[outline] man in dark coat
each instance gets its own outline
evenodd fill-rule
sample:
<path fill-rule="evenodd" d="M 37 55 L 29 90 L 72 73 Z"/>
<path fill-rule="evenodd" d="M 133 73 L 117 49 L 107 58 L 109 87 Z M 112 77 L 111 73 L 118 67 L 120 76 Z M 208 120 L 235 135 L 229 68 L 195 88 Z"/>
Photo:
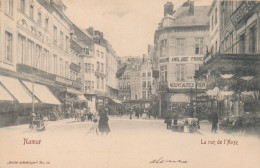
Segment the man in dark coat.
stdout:
<path fill-rule="evenodd" d="M 217 129 L 218 119 L 218 114 L 215 112 L 213 112 L 211 118 L 212 130 L 211 128 L 212 133 L 216 133 Z"/>
<path fill-rule="evenodd" d="M 171 129 L 172 119 L 170 111 L 168 109 L 167 115 L 166 113 L 165 121 L 164 122 L 166 123 L 166 127 L 169 131 Z"/>

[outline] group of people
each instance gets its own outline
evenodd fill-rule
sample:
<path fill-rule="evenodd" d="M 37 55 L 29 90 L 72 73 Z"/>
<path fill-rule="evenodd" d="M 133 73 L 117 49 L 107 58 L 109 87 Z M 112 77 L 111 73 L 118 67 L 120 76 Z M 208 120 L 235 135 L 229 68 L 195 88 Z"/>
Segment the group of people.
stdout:
<path fill-rule="evenodd" d="M 136 117 L 137 119 L 141 118 L 146 119 L 150 119 L 152 117 L 156 119 L 158 118 L 159 112 L 157 109 L 156 111 L 156 107 L 152 106 L 150 106 L 146 108 L 142 105 L 122 105 L 117 107 L 118 114 L 121 118 L 124 114 L 128 114 L 129 115 L 129 119 L 133 119 L 133 117 Z"/>

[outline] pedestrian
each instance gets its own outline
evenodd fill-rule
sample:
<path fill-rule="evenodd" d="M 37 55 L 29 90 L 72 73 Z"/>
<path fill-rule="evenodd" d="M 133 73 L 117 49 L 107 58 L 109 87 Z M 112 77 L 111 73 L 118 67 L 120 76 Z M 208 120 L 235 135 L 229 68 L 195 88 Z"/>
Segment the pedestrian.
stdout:
<path fill-rule="evenodd" d="M 215 112 L 213 112 L 211 118 L 212 129 L 211 130 L 212 133 L 216 133 L 217 129 L 218 119 L 218 114 Z"/>
<path fill-rule="evenodd" d="M 109 118 L 108 118 L 107 114 L 104 109 L 100 109 L 99 112 L 100 117 L 99 120 L 98 126 L 99 132 L 102 134 L 100 135 L 105 135 L 103 134 L 107 135 L 110 131 L 110 128 L 108 124 L 108 122 Z"/>
<path fill-rule="evenodd" d="M 129 108 L 130 114 L 130 121 L 132 118 L 133 112 L 133 108 L 131 108 L 133 107 Z"/>
<path fill-rule="evenodd" d="M 171 129 L 172 119 L 171 114 L 169 109 L 166 115 L 164 123 L 166 123 L 166 127 L 168 131 L 169 130 Z"/>

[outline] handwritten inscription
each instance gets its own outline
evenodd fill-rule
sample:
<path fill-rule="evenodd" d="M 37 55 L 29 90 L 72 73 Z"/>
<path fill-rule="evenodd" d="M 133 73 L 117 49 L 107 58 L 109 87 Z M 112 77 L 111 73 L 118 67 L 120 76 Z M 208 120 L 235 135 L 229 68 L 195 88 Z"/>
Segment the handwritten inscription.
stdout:
<path fill-rule="evenodd" d="M 236 140 L 229 139 L 219 140 L 205 140 L 201 139 L 201 144 L 217 145 L 238 145 L 238 141 Z"/>
<path fill-rule="evenodd" d="M 160 159 L 156 159 L 149 162 L 150 163 L 156 163 L 160 164 L 165 163 L 187 163 L 187 161 L 177 160 L 164 159 L 163 157 L 158 158 Z"/>

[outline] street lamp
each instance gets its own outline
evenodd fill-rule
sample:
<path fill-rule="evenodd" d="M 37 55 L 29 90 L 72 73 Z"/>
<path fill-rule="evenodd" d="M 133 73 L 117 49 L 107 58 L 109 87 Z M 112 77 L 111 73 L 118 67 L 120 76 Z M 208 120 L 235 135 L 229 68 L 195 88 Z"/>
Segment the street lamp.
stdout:
<path fill-rule="evenodd" d="M 197 113 L 197 86 L 198 80 L 197 76 L 194 77 L 195 83 L 195 111 L 193 117 L 196 117 Z"/>

